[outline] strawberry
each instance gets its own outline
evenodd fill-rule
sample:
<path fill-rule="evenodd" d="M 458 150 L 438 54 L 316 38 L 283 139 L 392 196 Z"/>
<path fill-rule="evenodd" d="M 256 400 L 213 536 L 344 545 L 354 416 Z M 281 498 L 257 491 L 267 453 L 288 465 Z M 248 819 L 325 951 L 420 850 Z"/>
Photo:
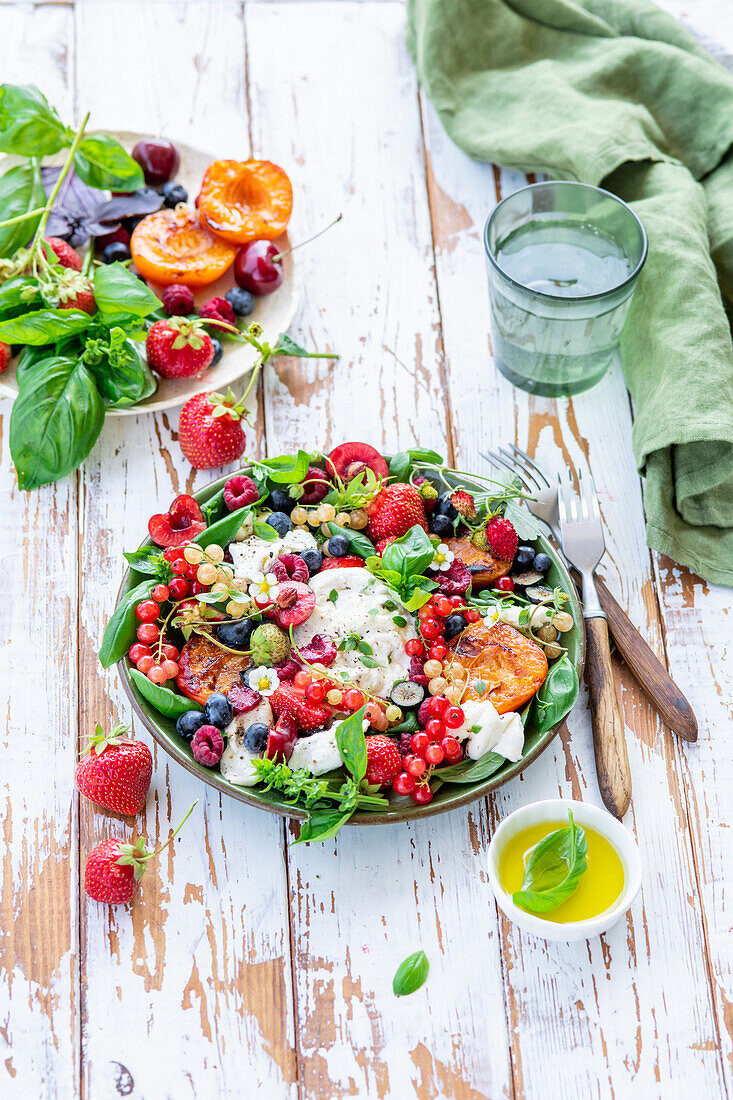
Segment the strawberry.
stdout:
<path fill-rule="evenodd" d="M 203 393 L 190 398 L 181 410 L 179 425 L 179 443 L 185 456 L 195 469 L 209 469 L 224 466 L 236 460 L 243 454 L 246 442 L 242 422 L 243 407 L 236 406 L 234 396 L 215 393 Z"/>
<path fill-rule="evenodd" d="M 355 555 L 347 555 L 340 558 L 324 558 L 320 571 L 329 570 L 339 568 L 364 567 L 364 560 Z"/>
<path fill-rule="evenodd" d="M 117 724 L 108 735 L 98 723 L 94 734 L 90 737 L 82 759 L 77 767 L 75 777 L 77 787 L 81 794 L 110 811 L 124 815 L 135 815 L 143 809 L 150 784 L 152 772 L 152 757 L 146 745 L 127 736 L 130 727 Z"/>
<path fill-rule="evenodd" d="M 387 546 L 396 541 L 396 536 L 389 536 L 379 540 L 375 547 L 377 555 L 382 556 Z"/>
<path fill-rule="evenodd" d="M 45 238 L 45 244 L 48 245 L 55 256 L 58 262 L 63 267 L 78 272 L 82 271 L 82 260 L 79 255 L 67 241 L 56 237 Z"/>
<path fill-rule="evenodd" d="M 374 542 L 390 536 L 401 537 L 416 525 L 428 532 L 428 526 L 424 506 L 418 490 L 409 484 L 397 483 L 384 487 L 373 501 L 368 505 L 369 523 L 368 533 Z"/>
<path fill-rule="evenodd" d="M 494 516 L 490 521 L 486 529 L 486 535 L 491 549 L 501 560 L 511 562 L 516 554 L 518 543 L 518 536 L 512 522 L 500 516 Z"/>
<path fill-rule="evenodd" d="M 91 315 L 96 312 L 96 303 L 90 281 L 85 277 L 73 271 L 61 272 L 56 280 L 57 284 L 58 309 L 78 309 Z"/>
<path fill-rule="evenodd" d="M 209 367 L 214 357 L 214 346 L 210 337 L 201 322 L 181 317 L 174 317 L 157 321 L 149 329 L 146 342 L 147 361 L 150 367 L 163 377 L 168 378 L 190 377 L 201 373 Z"/>
<path fill-rule="evenodd" d="M 477 516 L 477 512 L 473 496 L 465 490 L 458 489 L 452 493 L 450 500 L 452 505 L 463 518 L 470 520 L 475 520 Z"/>
<path fill-rule="evenodd" d="M 0 374 L 6 370 L 10 364 L 12 357 L 12 351 L 10 346 L 6 343 L 0 342 Z"/>
<path fill-rule="evenodd" d="M 311 702 L 293 685 L 289 683 L 281 683 L 270 697 L 270 704 L 274 715 L 278 718 L 283 715 L 290 717 L 295 723 L 300 732 L 310 732 L 325 726 L 331 717 L 332 713 L 331 709 Z"/>
<path fill-rule="evenodd" d="M 367 767 L 365 777 L 368 784 L 383 787 L 388 787 L 402 770 L 402 762 L 399 750 L 394 741 L 385 736 L 379 735 L 365 737 L 365 743 L 367 751 Z"/>
<path fill-rule="evenodd" d="M 429 517 L 433 513 L 438 496 L 438 492 L 434 485 L 426 478 L 422 476 L 415 476 L 412 482 L 417 488 L 423 501 L 426 513 Z"/>

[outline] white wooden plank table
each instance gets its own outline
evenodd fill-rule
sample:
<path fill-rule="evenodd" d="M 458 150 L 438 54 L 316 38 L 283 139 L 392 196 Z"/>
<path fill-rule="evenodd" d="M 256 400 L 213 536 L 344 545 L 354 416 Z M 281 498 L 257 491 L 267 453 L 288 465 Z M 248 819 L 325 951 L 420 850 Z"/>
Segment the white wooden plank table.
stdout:
<path fill-rule="evenodd" d="M 492 205 L 525 178 L 471 162 L 449 142 L 417 83 L 403 44 L 404 8 L 391 0 L 225 0 L 215 3 L 78 2 L 0 5 L 3 80 L 37 83 L 70 120 L 90 108 L 94 125 L 180 135 L 227 155 L 263 155 L 287 167 L 295 186 L 294 237 L 304 237 L 343 209 L 343 224 L 301 255 L 305 296 L 291 331 L 304 342 L 339 350 L 338 363 L 281 360 L 265 371 L 247 454 L 332 445 L 357 436 L 388 449 L 420 443 L 443 450 L 463 469 L 480 468 L 479 450 L 511 438 L 554 468 L 589 458 L 599 487 L 609 543 L 604 568 L 609 585 L 688 695 L 699 717 L 700 741 L 682 746 L 658 720 L 624 667 L 617 665 L 635 793 L 626 823 L 639 840 L 645 865 L 643 892 L 626 919 L 600 940 L 556 946 L 519 932 L 498 914 L 486 877 L 486 848 L 496 822 L 527 800 L 562 794 L 599 803 L 585 695 L 562 736 L 525 775 L 488 799 L 417 825 L 345 830 L 334 843 L 291 849 L 289 825 L 202 788 L 154 745 L 155 773 L 146 811 L 134 828 L 75 798 L 72 774 L 79 742 L 96 722 L 130 718 L 115 670 L 103 674 L 95 652 L 119 582 L 122 549 L 138 544 L 148 516 L 180 491 L 201 488 L 211 475 L 192 473 L 176 444 L 177 413 L 108 421 L 94 451 L 78 474 L 32 495 L 18 492 L 7 446 L 8 403 L 3 403 L 3 553 L 8 621 L 0 661 L 7 698 L 1 773 L 5 849 L 0 936 L 0 1097 L 104 1100 L 262 1096 L 264 1100 L 334 1100 L 341 1097 L 450 1100 L 725 1097 L 733 1092 L 733 975 L 731 971 L 731 888 L 730 590 L 715 589 L 645 547 L 640 486 L 631 454 L 629 401 L 618 373 L 574 400 L 547 401 L 512 390 L 491 363 L 481 227 Z M 110 832 L 160 842 L 196 796 L 201 804 L 129 909 L 88 902 L 78 884 L 86 853 Z M 728 0 L 668 0 L 667 6 L 728 63 L 733 51 Z M 398 962 L 420 946 L 431 960 L 429 983 L 411 998 L 395 1000 L 390 983 Z"/>

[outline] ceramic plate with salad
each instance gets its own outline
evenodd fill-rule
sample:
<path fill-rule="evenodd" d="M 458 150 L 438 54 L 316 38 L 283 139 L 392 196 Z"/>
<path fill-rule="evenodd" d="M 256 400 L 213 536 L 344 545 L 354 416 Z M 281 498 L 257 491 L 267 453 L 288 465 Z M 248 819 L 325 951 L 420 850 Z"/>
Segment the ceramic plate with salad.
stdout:
<path fill-rule="evenodd" d="M 302 819 L 301 841 L 327 839 L 348 822 L 363 824 L 398 820 L 460 806 L 514 777 L 544 750 L 576 700 L 583 657 L 582 614 L 570 576 L 521 503 L 520 487 L 453 470 L 432 450 L 413 449 L 389 456 L 364 443 L 350 441 L 324 454 L 304 451 L 251 462 L 239 474 L 221 479 L 195 496 L 181 495 L 148 522 L 149 540 L 125 556 L 129 567 L 99 652 L 105 668 L 117 662 L 135 709 L 153 736 L 184 766 L 225 793 L 277 813 Z"/>
<path fill-rule="evenodd" d="M 137 414 L 182 404 L 203 387 L 222 391 L 257 364 L 258 350 L 247 336 L 252 323 L 259 325 L 261 340 L 274 347 L 292 320 L 299 297 L 297 265 L 286 233 L 294 197 L 287 173 L 271 161 L 226 159 L 177 141 L 127 132 L 91 132 L 86 121 L 74 131 L 34 86 L 1 85 L 0 90 L 0 308 L 0 392 L 16 399 L 11 417 L 11 449 L 21 488 L 29 489 L 64 476 L 88 455 L 107 415 Z"/>

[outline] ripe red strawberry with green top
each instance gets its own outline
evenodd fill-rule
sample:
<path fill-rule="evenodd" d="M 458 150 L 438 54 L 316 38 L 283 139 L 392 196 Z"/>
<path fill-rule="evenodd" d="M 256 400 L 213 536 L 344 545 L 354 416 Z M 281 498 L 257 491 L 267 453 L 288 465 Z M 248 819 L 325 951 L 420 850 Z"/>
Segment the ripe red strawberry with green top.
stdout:
<path fill-rule="evenodd" d="M 460 489 L 453 492 L 451 496 L 451 503 L 458 513 L 464 518 L 469 520 L 473 520 L 477 518 L 477 512 L 473 496 L 465 490 Z"/>
<path fill-rule="evenodd" d="M 75 778 L 77 787 L 82 794 L 110 811 L 125 815 L 134 815 L 143 810 L 152 775 L 152 757 L 146 745 L 127 736 L 130 727 L 118 724 L 106 735 L 99 723 L 89 740 L 84 755 L 77 767 Z"/>
<path fill-rule="evenodd" d="M 78 309 L 91 315 L 96 312 L 96 304 L 91 283 L 87 278 L 75 272 L 71 271 L 59 273 L 57 278 L 58 308 L 65 310 Z"/>
<path fill-rule="evenodd" d="M 161 376 L 167 378 L 177 378 L 190 377 L 201 373 L 209 367 L 213 359 L 215 350 L 211 339 L 201 322 L 183 317 L 173 317 L 157 321 L 149 329 L 146 342 L 146 353 L 149 366 Z"/>
<path fill-rule="evenodd" d="M 236 405 L 236 399 L 230 394 L 226 396 L 216 393 L 202 393 L 188 400 L 181 410 L 179 425 L 179 442 L 184 455 L 195 469 L 208 469 L 222 467 L 238 459 L 244 452 L 246 443 L 242 417 L 245 407 Z"/>
<path fill-rule="evenodd" d="M 396 540 L 396 536 L 389 536 L 379 540 L 376 544 L 375 548 L 377 555 L 382 556 L 387 547 Z"/>
<path fill-rule="evenodd" d="M 367 751 L 367 767 L 365 776 L 367 783 L 384 787 L 390 786 L 395 778 L 402 770 L 402 762 L 400 752 L 394 741 L 385 736 L 379 735 L 365 737 L 365 743 Z"/>
<path fill-rule="evenodd" d="M 6 343 L 0 342 L 0 375 L 9 367 L 12 357 L 12 351 L 10 346 Z"/>
<path fill-rule="evenodd" d="M 384 487 L 376 497 L 367 507 L 369 518 L 368 535 L 376 542 L 390 536 L 398 538 L 404 535 L 415 525 L 420 526 L 428 533 L 428 526 L 424 506 L 418 490 L 411 485 L 402 483 L 396 483 Z"/>
<path fill-rule="evenodd" d="M 60 238 L 54 237 L 49 237 L 45 239 L 45 244 L 49 247 L 62 267 L 78 272 L 82 271 L 82 260 L 80 256 L 68 242 Z"/>
<path fill-rule="evenodd" d="M 300 732 L 310 732 L 323 727 L 330 720 L 332 713 L 331 708 L 310 702 L 303 693 L 293 685 L 287 682 L 280 684 L 270 697 L 269 701 L 274 715 L 279 718 L 283 715 L 290 717 L 295 723 Z"/>
<path fill-rule="evenodd" d="M 516 530 L 510 521 L 500 516 L 494 516 L 487 525 L 486 534 L 490 548 L 501 560 L 511 562 L 516 554 L 518 543 L 518 536 Z"/>

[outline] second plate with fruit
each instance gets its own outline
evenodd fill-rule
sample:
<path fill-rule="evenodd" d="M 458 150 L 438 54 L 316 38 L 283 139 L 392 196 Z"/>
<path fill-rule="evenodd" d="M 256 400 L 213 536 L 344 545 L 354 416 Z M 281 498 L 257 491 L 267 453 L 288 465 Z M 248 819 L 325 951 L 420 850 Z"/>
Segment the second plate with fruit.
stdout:
<path fill-rule="evenodd" d="M 184 766 L 229 796 L 305 820 L 301 840 L 328 839 L 347 821 L 363 824 L 398 820 L 460 806 L 517 775 L 545 749 L 576 699 L 583 656 L 582 616 L 576 593 L 561 560 L 518 505 L 519 489 L 453 470 L 433 451 L 416 449 L 386 456 L 365 443 L 346 443 L 325 454 L 301 452 L 252 462 L 238 475 L 220 479 L 194 497 L 183 495 L 148 521 L 150 540 L 126 556 L 130 567 L 99 653 L 105 667 L 118 661 L 134 707 L 153 736 Z"/>

